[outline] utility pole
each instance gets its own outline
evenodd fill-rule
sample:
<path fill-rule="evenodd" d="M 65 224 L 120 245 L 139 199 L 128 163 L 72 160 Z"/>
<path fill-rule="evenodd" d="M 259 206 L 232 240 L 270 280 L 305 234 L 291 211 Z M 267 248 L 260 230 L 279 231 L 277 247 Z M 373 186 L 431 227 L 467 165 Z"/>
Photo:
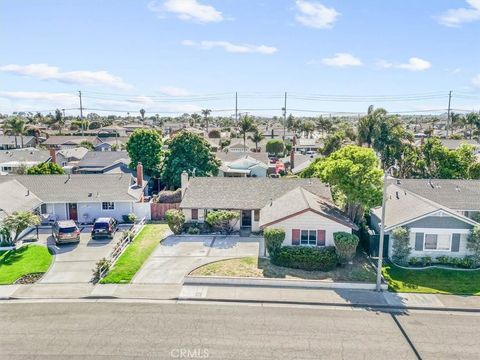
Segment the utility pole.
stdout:
<path fill-rule="evenodd" d="M 62 109 L 63 115 L 64 119 L 65 117 L 65 109 Z"/>
<path fill-rule="evenodd" d="M 81 91 L 78 91 L 79 95 L 80 111 L 81 126 L 82 132 L 82 136 L 84 136 L 84 131 L 83 114 L 82 97 Z"/>
<path fill-rule="evenodd" d="M 283 139 L 285 142 L 286 134 L 286 122 L 287 104 L 287 92 L 285 92 L 284 97 L 284 107 L 282 108 L 283 112 L 284 121 L 283 128 L 284 126 L 283 133 Z"/>
<path fill-rule="evenodd" d="M 236 91 L 235 94 L 235 124 L 238 124 L 238 95 Z"/>
<path fill-rule="evenodd" d="M 446 132 L 446 136 L 448 139 L 449 133 L 450 122 L 451 112 L 451 102 L 452 92 L 450 89 L 449 93 L 448 106 L 447 117 Z"/>

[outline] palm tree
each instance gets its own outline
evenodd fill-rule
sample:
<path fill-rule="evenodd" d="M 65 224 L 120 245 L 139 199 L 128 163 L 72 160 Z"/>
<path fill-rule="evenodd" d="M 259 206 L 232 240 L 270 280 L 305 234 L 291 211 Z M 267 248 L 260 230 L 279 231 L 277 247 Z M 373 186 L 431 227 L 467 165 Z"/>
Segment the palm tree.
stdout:
<path fill-rule="evenodd" d="M 246 134 L 254 128 L 254 123 L 252 117 L 245 115 L 240 120 L 239 125 L 240 131 L 239 131 L 243 136 L 244 147 L 244 151 L 245 151 L 246 145 Z"/>
<path fill-rule="evenodd" d="M 197 123 L 199 123 L 201 119 L 201 115 L 200 115 L 197 113 L 193 113 L 191 116 L 191 117 L 193 120 L 193 127 L 196 127 L 197 125 Z"/>
<path fill-rule="evenodd" d="M 382 108 L 374 109 L 372 105 L 368 109 L 367 115 L 361 118 L 358 123 L 357 127 L 358 139 L 359 144 L 361 145 L 366 143 L 369 148 L 372 146 L 376 132 L 378 131 L 378 125 L 385 119 L 387 115 L 387 111 Z"/>
<path fill-rule="evenodd" d="M 145 108 L 144 110 L 143 108 L 139 110 L 140 114 L 141 114 L 142 122 L 144 121 L 145 117 Z"/>
<path fill-rule="evenodd" d="M 473 127 L 475 125 L 478 123 L 480 123 L 480 115 L 474 112 L 470 112 L 472 113 L 468 113 L 465 117 L 465 125 L 469 127 L 469 138 L 472 139 Z"/>
<path fill-rule="evenodd" d="M 4 124 L 4 132 L 9 135 L 13 135 L 15 138 L 15 148 L 19 147 L 18 146 L 17 136 L 21 135 L 21 146 L 23 149 L 23 135 L 25 132 L 25 121 L 18 117 L 12 117 L 14 118 L 9 118 Z"/>
<path fill-rule="evenodd" d="M 258 127 L 255 127 L 251 130 L 253 130 L 253 134 L 247 138 L 255 143 L 255 151 L 258 152 L 258 143 L 262 141 L 265 137 L 259 130 Z M 245 146 L 245 143 L 244 144 Z"/>
<path fill-rule="evenodd" d="M 211 112 L 211 110 L 209 109 L 204 109 L 202 110 L 201 111 L 201 112 L 205 119 L 206 128 L 206 132 L 208 135 L 208 118 Z"/>

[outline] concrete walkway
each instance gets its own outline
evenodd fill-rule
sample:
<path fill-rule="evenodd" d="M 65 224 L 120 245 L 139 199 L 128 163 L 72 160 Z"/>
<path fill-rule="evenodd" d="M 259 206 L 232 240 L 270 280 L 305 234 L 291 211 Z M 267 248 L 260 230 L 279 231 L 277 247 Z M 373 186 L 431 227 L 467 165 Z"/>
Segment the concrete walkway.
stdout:
<path fill-rule="evenodd" d="M 262 254 L 263 250 L 263 239 L 251 237 L 244 238 L 236 236 L 171 236 L 163 240 L 133 279 L 132 284 L 182 284 L 185 276 L 198 267 L 213 262 L 226 259 L 251 256 L 256 257 Z"/>

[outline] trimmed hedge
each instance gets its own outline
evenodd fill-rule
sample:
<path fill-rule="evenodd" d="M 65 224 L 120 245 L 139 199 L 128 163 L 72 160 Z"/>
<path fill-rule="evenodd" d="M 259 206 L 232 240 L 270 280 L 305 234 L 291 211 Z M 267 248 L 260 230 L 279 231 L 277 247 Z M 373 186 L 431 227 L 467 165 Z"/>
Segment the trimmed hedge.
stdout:
<path fill-rule="evenodd" d="M 271 261 L 274 265 L 312 271 L 316 270 L 321 271 L 329 271 L 333 269 L 337 266 L 338 260 L 334 246 L 322 247 L 290 246 L 283 246 L 271 256 Z"/>
<path fill-rule="evenodd" d="M 282 229 L 272 228 L 268 228 L 263 231 L 265 232 L 264 233 L 265 245 L 270 256 L 274 256 L 275 253 L 281 249 L 283 242 L 285 238 L 285 231 Z"/>

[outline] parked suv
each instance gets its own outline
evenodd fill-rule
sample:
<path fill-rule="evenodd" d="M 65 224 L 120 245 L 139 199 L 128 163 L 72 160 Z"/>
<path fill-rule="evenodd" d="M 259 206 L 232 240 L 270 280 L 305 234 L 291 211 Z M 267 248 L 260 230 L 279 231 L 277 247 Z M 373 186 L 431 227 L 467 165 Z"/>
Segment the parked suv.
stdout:
<path fill-rule="evenodd" d="M 93 229 L 91 233 L 92 237 L 92 239 L 95 239 L 101 237 L 107 237 L 113 239 L 114 235 L 117 230 L 117 222 L 114 218 L 108 217 L 97 218 L 93 226 Z"/>
<path fill-rule="evenodd" d="M 56 244 L 67 243 L 80 242 L 80 231 L 76 223 L 72 220 L 65 220 L 63 221 L 56 221 L 52 228 L 52 235 L 55 240 Z"/>

